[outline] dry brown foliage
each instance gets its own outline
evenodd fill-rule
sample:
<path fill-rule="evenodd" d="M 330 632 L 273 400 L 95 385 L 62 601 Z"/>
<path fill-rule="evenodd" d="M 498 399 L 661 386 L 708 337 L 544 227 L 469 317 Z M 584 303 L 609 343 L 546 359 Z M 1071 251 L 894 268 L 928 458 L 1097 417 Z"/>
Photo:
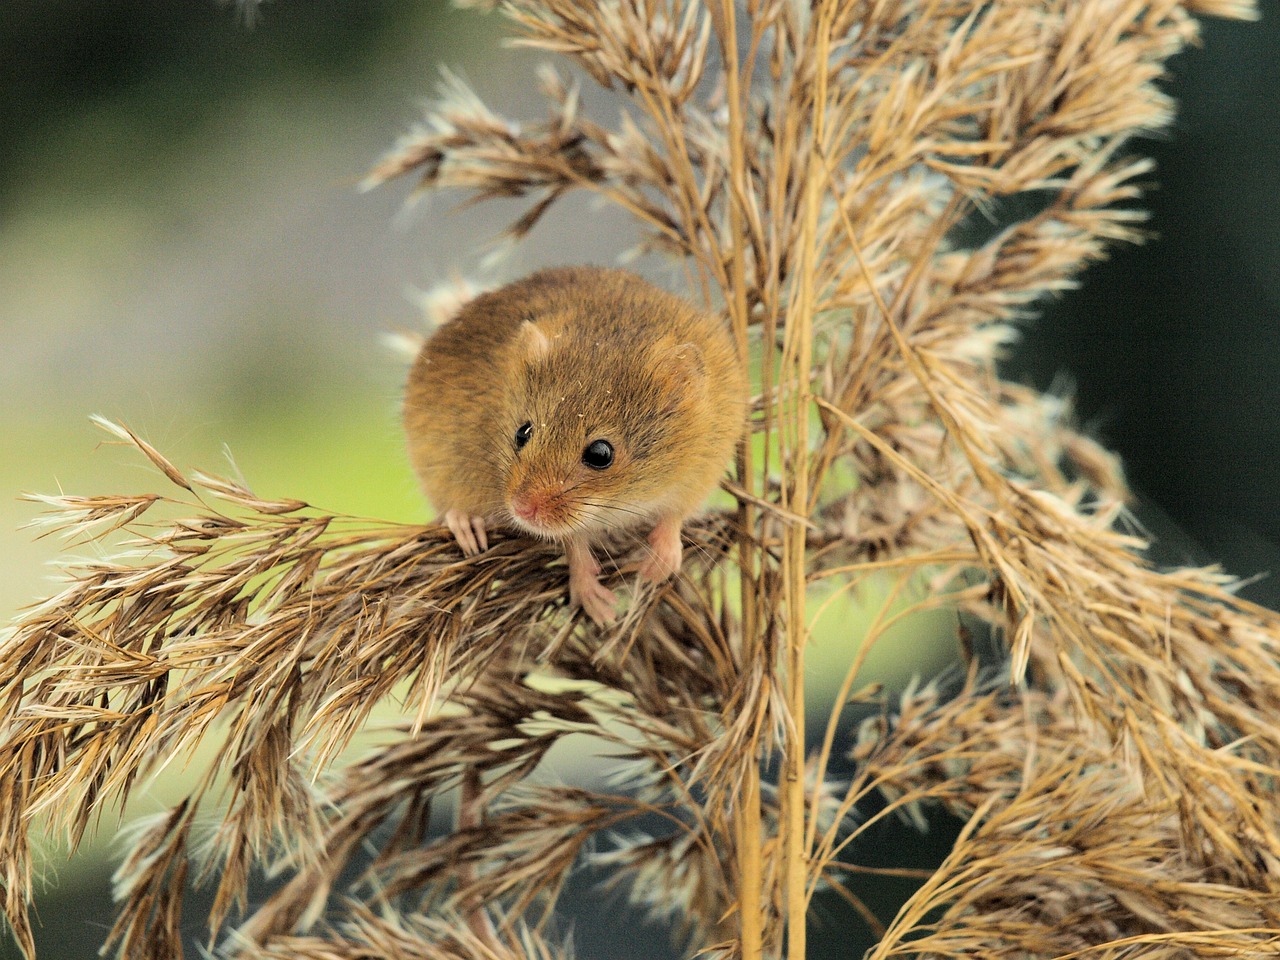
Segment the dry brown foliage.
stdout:
<path fill-rule="evenodd" d="M 725 314 L 758 373 L 753 442 L 742 450 L 730 488 L 740 506 L 691 530 L 693 563 L 679 581 L 636 596 L 624 621 L 606 633 L 563 611 L 564 575 L 554 549 L 514 538 L 465 561 L 443 532 L 331 517 L 295 501 L 261 501 L 240 483 L 181 472 L 127 429 L 101 424 L 142 451 L 180 491 L 172 497 L 46 497 L 53 525 L 80 543 L 127 533 L 127 551 L 73 565 L 65 591 L 23 615 L 0 646 L 0 868 L 5 915 L 30 956 L 31 828 L 38 822 L 76 841 L 166 764 L 214 742 L 214 758 L 185 801 L 140 826 L 118 874 L 119 920 L 109 939 L 124 958 L 177 957 L 183 879 L 198 874 L 217 887 L 209 934 L 242 958 L 556 957 L 543 921 L 571 869 L 591 859 L 696 949 L 749 959 L 805 955 L 804 918 L 818 889 L 852 892 L 854 842 L 873 822 L 939 802 L 968 821 L 950 856 L 886 926 L 872 957 L 1271 957 L 1280 955 L 1280 618 L 1233 597 L 1231 581 L 1212 570 L 1154 570 L 1123 526 L 1124 483 L 1111 457 L 1073 429 L 1060 402 L 998 381 L 993 363 L 1013 321 L 1139 227 L 1133 203 L 1149 164 L 1128 152 L 1130 137 L 1168 122 L 1171 106 L 1155 85 L 1166 59 L 1196 37 L 1195 13 L 1249 17 L 1253 6 L 1236 0 L 880 0 L 870 1 L 516 0 L 501 5 L 524 45 L 559 54 L 625 102 L 620 122 L 606 127 L 583 114 L 576 86 L 549 68 L 541 76 L 549 118 L 522 126 L 497 116 L 454 80 L 431 114 L 372 174 L 372 183 L 411 173 L 424 188 L 533 200 L 510 234 L 517 239 L 565 192 L 584 189 L 634 215 L 642 249 L 670 254 L 687 269 L 688 289 Z M 958 693 L 927 687 L 850 730 L 844 704 L 869 701 L 860 666 L 892 615 L 847 642 L 858 649 L 828 724 L 806 739 L 803 670 L 813 585 L 851 591 L 870 578 L 930 586 L 922 605 L 946 605 L 1007 643 L 1009 668 L 996 680 L 973 667 Z M 553 784 L 536 773 L 556 743 L 586 732 L 609 749 L 611 780 L 592 787 Z M 391 697 L 414 719 L 361 760 L 341 754 L 377 704 Z M 264 905 L 244 910 L 251 870 L 275 870 L 282 884 Z M 456 830 L 429 833 L 430 811 L 460 796 Z M 837 776 L 831 760 L 854 738 L 852 776 Z"/>

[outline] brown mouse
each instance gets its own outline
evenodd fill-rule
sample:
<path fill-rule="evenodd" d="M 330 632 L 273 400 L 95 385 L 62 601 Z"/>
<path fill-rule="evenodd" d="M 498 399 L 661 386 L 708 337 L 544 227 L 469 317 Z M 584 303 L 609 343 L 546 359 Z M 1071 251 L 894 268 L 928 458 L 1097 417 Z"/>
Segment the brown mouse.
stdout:
<path fill-rule="evenodd" d="M 488 548 L 487 528 L 502 526 L 562 543 L 568 559 L 570 599 L 598 623 L 613 622 L 616 597 L 600 583 L 591 545 L 604 531 L 648 526 L 650 551 L 640 575 L 657 582 L 680 570 L 682 526 L 717 484 L 745 428 L 747 379 L 733 339 L 721 319 L 622 270 L 578 267 L 545 270 L 473 299 L 434 332 L 418 354 L 407 383 L 404 412 L 410 457 L 428 496 L 468 556 Z"/>

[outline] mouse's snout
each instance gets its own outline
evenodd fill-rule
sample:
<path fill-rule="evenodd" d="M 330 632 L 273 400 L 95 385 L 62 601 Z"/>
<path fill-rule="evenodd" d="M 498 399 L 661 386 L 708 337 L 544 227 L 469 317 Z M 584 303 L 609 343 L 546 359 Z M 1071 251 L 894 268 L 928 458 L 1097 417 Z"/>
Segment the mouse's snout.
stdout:
<path fill-rule="evenodd" d="M 540 508 L 545 512 L 545 506 L 535 498 L 516 494 L 510 501 L 510 506 L 513 514 L 517 519 L 528 522 L 536 522 Z"/>
<path fill-rule="evenodd" d="M 566 485 L 561 482 L 535 485 L 521 484 L 509 493 L 507 503 L 513 520 L 517 526 L 537 536 L 554 537 L 573 524 L 573 511 L 568 501 Z"/>

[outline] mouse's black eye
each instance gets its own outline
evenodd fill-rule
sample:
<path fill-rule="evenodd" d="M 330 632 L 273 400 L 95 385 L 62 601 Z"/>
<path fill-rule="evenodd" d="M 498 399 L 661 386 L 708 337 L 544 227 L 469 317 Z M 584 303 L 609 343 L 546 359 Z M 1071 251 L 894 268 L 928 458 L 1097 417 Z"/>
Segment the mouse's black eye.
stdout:
<path fill-rule="evenodd" d="M 533 430 L 532 422 L 525 422 L 517 428 L 514 438 L 515 446 L 517 450 L 523 448 L 528 442 L 531 437 Z"/>
<path fill-rule="evenodd" d="M 608 441 L 602 439 L 591 442 L 584 450 L 582 456 L 582 462 L 591 469 L 604 470 L 612 464 L 614 457 L 614 451 L 612 446 Z"/>

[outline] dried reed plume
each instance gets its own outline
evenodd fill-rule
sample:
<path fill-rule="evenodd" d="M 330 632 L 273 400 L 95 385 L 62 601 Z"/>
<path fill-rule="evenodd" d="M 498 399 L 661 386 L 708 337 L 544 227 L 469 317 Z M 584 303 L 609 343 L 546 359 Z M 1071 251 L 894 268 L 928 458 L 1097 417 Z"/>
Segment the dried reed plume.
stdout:
<path fill-rule="evenodd" d="M 372 172 L 371 183 L 412 174 L 422 189 L 531 199 L 509 234 L 519 240 L 564 193 L 583 189 L 634 215 L 641 250 L 667 253 L 687 270 L 687 288 L 724 314 L 759 372 L 754 431 L 727 484 L 739 506 L 694 528 L 694 564 L 678 582 L 636 596 L 624 621 L 606 633 L 563 610 L 564 572 L 551 548 L 510 537 L 465 561 L 443 531 L 334 518 L 295 501 L 261 501 L 239 483 L 181 472 L 124 427 L 101 424 L 142 451 L 179 490 L 173 497 L 46 497 L 53 526 L 80 542 L 127 533 L 130 552 L 72 565 L 66 590 L 24 615 L 0 647 L 0 819 L 4 910 L 22 949 L 32 955 L 30 829 L 36 821 L 77 841 L 164 765 L 212 742 L 214 757 L 186 800 L 140 826 L 116 878 L 120 912 L 109 942 L 129 960 L 179 956 L 183 880 L 197 876 L 217 887 L 208 933 L 239 958 L 559 957 L 544 920 L 571 869 L 589 860 L 694 949 L 730 957 L 805 956 L 805 917 L 817 890 L 835 890 L 856 906 L 857 839 L 876 821 L 938 803 L 967 820 L 952 853 L 884 927 L 870 957 L 1272 957 L 1280 955 L 1280 617 L 1234 598 L 1231 581 L 1213 570 L 1155 570 L 1121 526 L 1125 489 L 1112 457 L 1073 429 L 1060 402 L 999 381 L 992 367 L 1012 322 L 1140 227 L 1133 203 L 1150 164 L 1130 154 L 1129 138 L 1167 124 L 1172 106 L 1155 86 L 1166 60 L 1197 36 L 1192 13 L 1250 17 L 1242 0 L 890 0 L 862 3 L 780 0 L 512 0 L 501 5 L 523 45 L 555 53 L 625 100 L 623 119 L 608 128 L 584 115 L 576 86 L 549 68 L 540 77 L 550 117 L 522 126 L 494 114 L 454 79 L 427 120 Z M 814 584 L 846 594 L 873 579 L 956 611 L 959 638 L 986 624 L 1010 655 L 998 677 L 970 665 L 960 690 L 914 692 L 852 729 L 843 705 L 872 700 L 860 667 L 896 614 L 887 607 L 862 636 L 828 724 L 808 732 L 803 673 Z M 594 787 L 556 785 L 534 774 L 552 746 L 585 732 L 610 748 L 609 777 Z M 378 702 L 402 702 L 413 720 L 358 762 L 342 754 Z M 246 883 L 261 868 L 281 878 L 266 903 L 246 908 Z M 430 811 L 459 795 L 457 829 L 428 832 Z"/>

